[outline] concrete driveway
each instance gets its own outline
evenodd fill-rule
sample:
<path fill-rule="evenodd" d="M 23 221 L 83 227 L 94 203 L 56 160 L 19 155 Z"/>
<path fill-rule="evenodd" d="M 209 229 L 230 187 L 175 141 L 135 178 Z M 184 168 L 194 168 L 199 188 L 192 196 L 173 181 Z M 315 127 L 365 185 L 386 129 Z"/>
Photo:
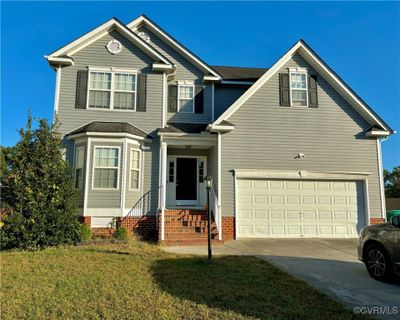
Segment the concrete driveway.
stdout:
<path fill-rule="evenodd" d="M 359 307 L 383 307 L 382 311 L 376 311 L 375 317 L 390 319 L 400 318 L 400 283 L 389 284 L 376 281 L 369 276 L 364 266 L 357 258 L 356 248 L 357 244 L 357 239 L 248 239 L 227 242 L 222 246 L 213 247 L 214 254 L 235 255 L 252 255 L 268 261 L 298 278 L 303 280 L 328 295 L 352 308 Z M 206 254 L 206 247 L 163 247 L 167 252 L 194 254 Z"/>

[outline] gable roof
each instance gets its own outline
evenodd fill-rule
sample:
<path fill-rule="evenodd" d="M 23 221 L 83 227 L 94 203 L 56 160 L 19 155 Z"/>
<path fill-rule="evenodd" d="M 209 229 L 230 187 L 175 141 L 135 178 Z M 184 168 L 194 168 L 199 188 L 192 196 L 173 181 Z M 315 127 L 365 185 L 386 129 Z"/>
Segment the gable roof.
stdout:
<path fill-rule="evenodd" d="M 111 122 L 93 121 L 68 133 L 66 136 L 71 136 L 83 133 L 95 133 L 93 132 L 102 133 L 126 133 L 143 138 L 152 139 L 153 137 L 144 131 L 133 125 L 127 122 Z"/>
<path fill-rule="evenodd" d="M 218 72 L 222 76 L 223 80 L 234 81 L 256 81 L 269 69 L 265 68 L 245 67 L 227 66 L 212 66 L 212 68 Z"/>
<path fill-rule="evenodd" d="M 181 44 L 174 38 L 145 15 L 142 15 L 127 24 L 127 27 L 134 31 L 142 25 L 143 25 L 158 36 L 165 42 L 182 55 L 190 61 L 201 70 L 214 76 L 218 78 L 222 78 L 219 73 L 202 60 L 192 52 Z"/>
<path fill-rule="evenodd" d="M 371 125 L 375 125 L 391 133 L 395 132 L 343 81 L 312 49 L 308 46 L 304 40 L 299 40 L 296 44 L 291 47 L 273 66 L 265 72 L 263 76 L 260 78 L 213 123 L 216 124 L 220 124 L 231 116 L 254 94 L 283 66 L 297 53 L 298 53 L 335 89 L 341 94 L 343 98 L 359 112 Z"/>
<path fill-rule="evenodd" d="M 114 17 L 87 33 L 53 52 L 49 55 L 44 57 L 50 62 L 59 62 L 59 58 L 68 59 L 72 55 L 111 31 L 116 30 L 151 57 L 157 62 L 172 66 L 173 64 L 164 56 L 125 25 L 120 21 Z"/>

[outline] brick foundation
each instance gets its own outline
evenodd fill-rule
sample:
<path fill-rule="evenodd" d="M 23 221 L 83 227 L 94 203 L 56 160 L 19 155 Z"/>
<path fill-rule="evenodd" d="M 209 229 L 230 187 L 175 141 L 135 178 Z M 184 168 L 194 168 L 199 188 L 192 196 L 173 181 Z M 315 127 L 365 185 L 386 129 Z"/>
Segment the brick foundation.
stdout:
<path fill-rule="evenodd" d="M 370 218 L 370 224 L 372 225 L 377 224 L 384 223 L 386 222 L 384 218 Z"/>
<path fill-rule="evenodd" d="M 225 241 L 234 240 L 235 238 L 235 217 L 222 217 L 222 239 Z"/>
<path fill-rule="evenodd" d="M 144 240 L 156 240 L 157 234 L 156 227 L 156 215 L 152 216 L 132 217 L 126 217 L 122 218 L 121 222 L 121 226 L 134 233 Z M 97 236 L 111 236 L 114 234 L 115 228 L 92 228 L 92 233 Z M 82 217 L 81 220 L 83 224 L 91 225 L 91 217 Z"/>
<path fill-rule="evenodd" d="M 206 245 L 208 240 L 207 224 L 208 226 L 207 212 L 204 210 L 178 209 L 172 209 L 168 210 L 165 210 L 164 216 L 165 224 L 164 223 L 165 228 L 164 232 L 166 240 L 160 241 L 163 245 Z M 211 229 L 212 233 L 212 240 L 213 244 L 220 244 L 224 242 L 218 240 L 218 233 L 214 222 Z M 158 239 L 161 240 L 161 216 L 159 216 L 158 223 L 159 223 L 158 234 Z"/>

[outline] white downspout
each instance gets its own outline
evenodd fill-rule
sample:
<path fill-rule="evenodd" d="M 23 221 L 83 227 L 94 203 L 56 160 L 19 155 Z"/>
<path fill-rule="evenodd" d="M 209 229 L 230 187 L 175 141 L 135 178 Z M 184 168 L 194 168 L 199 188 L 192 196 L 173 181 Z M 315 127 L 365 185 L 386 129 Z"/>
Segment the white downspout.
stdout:
<path fill-rule="evenodd" d="M 57 65 L 59 66 L 56 69 L 56 80 L 55 93 L 54 104 L 54 108 L 53 123 L 56 119 L 56 117 L 58 113 L 59 107 L 59 94 L 60 90 L 61 72 L 61 65 Z"/>
<path fill-rule="evenodd" d="M 85 188 L 84 199 L 83 212 L 83 216 L 87 216 L 88 199 L 89 181 L 90 168 L 91 150 L 91 138 L 88 138 L 87 141 L 86 160 L 85 179 Z"/>
<path fill-rule="evenodd" d="M 218 233 L 219 237 L 219 240 L 222 240 L 222 217 L 221 194 L 222 196 L 221 187 L 221 132 L 218 132 L 217 137 L 217 155 L 218 161 L 217 168 L 218 174 L 217 172 L 218 179 L 217 188 L 218 188 L 217 192 L 218 196 L 219 216 L 219 224 L 221 231 L 220 229 Z"/>
<path fill-rule="evenodd" d="M 128 143 L 126 137 L 124 140 L 123 147 L 122 167 L 123 168 L 122 172 L 123 172 L 122 178 L 121 195 L 121 200 L 120 204 L 121 208 L 121 216 L 124 216 L 125 208 L 126 185 L 127 165 L 128 145 Z"/>
<path fill-rule="evenodd" d="M 163 97 L 162 123 L 162 127 L 163 129 L 166 125 L 167 121 L 167 115 L 168 97 L 168 78 L 176 75 L 176 68 L 175 71 L 173 73 L 169 74 L 163 73 Z"/>
<path fill-rule="evenodd" d="M 161 168 L 161 216 L 161 240 L 165 240 L 165 210 L 166 188 L 165 184 L 166 178 L 166 170 L 167 150 L 167 143 L 163 142 L 161 148 L 161 157 L 162 161 Z"/>
<path fill-rule="evenodd" d="M 380 138 L 376 139 L 377 143 L 378 163 L 378 172 L 380 184 L 381 196 L 381 197 L 382 219 L 383 217 L 386 221 L 386 208 L 385 193 L 384 178 L 383 173 L 382 154 L 381 145 L 381 141 L 384 141 L 388 138 L 378 139 Z"/>

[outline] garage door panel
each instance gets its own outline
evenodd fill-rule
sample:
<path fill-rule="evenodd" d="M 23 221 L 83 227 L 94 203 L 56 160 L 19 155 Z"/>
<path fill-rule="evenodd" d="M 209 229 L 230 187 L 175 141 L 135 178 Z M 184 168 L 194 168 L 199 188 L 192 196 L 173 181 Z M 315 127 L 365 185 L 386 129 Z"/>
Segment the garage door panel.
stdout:
<path fill-rule="evenodd" d="M 357 236 L 357 228 L 364 224 L 363 194 L 361 184 L 353 181 L 308 181 L 286 180 L 272 180 L 262 179 L 246 180 L 238 179 L 237 209 L 238 237 L 342 237 Z"/>

